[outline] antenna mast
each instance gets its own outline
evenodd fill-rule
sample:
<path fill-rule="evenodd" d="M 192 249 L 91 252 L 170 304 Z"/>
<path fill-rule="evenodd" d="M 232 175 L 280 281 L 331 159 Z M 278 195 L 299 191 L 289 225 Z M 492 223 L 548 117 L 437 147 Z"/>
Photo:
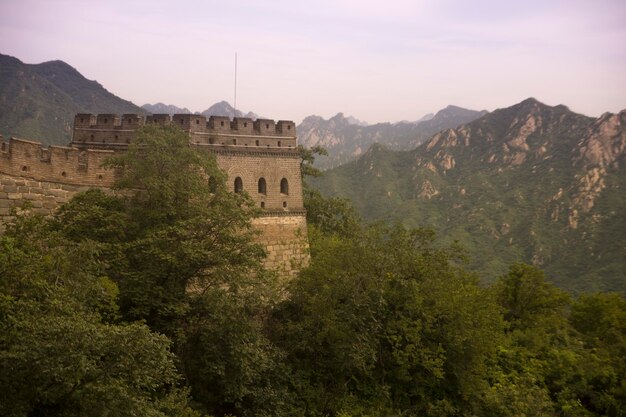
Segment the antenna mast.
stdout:
<path fill-rule="evenodd" d="M 237 104 L 236 98 L 237 94 L 237 52 L 235 52 L 235 59 L 234 76 L 235 74 L 234 81 L 234 99 L 233 116 L 233 120 L 236 116 L 236 112 Z"/>

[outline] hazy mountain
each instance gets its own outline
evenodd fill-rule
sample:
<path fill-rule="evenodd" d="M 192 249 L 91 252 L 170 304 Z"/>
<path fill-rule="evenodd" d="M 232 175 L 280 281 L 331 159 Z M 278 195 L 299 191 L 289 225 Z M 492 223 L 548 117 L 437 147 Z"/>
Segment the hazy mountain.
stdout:
<path fill-rule="evenodd" d="M 153 114 L 167 114 L 171 115 L 178 114 L 190 114 L 192 113 L 189 109 L 185 108 L 181 108 L 174 105 L 168 105 L 160 102 L 155 104 L 150 104 L 148 103 L 141 106 L 146 112 Z"/>
<path fill-rule="evenodd" d="M 432 113 L 428 113 L 421 118 L 416 121 L 416 123 L 422 122 L 423 121 L 427 121 L 433 119 L 435 115 Z"/>
<path fill-rule="evenodd" d="M 395 152 L 376 144 L 358 160 L 328 172 L 314 183 L 325 193 L 349 198 L 367 219 L 399 220 L 408 225 L 432 227 L 450 242 L 458 239 L 469 251 L 473 266 L 486 280 L 492 280 L 514 261 L 530 262 L 544 269 L 555 283 L 572 291 L 615 290 L 626 292 L 626 137 L 626 110 L 616 114 L 607 113 L 596 119 L 573 113 L 565 106 L 549 107 L 531 98 L 511 107 L 494 111 L 475 121 L 434 135 L 428 142 L 411 151 Z"/>
<path fill-rule="evenodd" d="M 222 101 L 212 105 L 212 106 L 200 113 L 206 116 L 207 118 L 212 115 L 217 116 L 222 116 L 233 117 L 234 108 L 226 101 Z M 252 119 L 256 119 L 260 116 L 252 112 L 244 113 L 238 109 L 235 116 L 238 117 L 247 117 Z"/>
<path fill-rule="evenodd" d="M 355 125 L 364 127 L 369 125 L 368 123 L 360 120 L 352 116 L 345 117 L 347 118 L 348 123 Z"/>
<path fill-rule="evenodd" d="M 25 64 L 13 57 L 0 54 L 0 133 L 6 137 L 12 136 L 36 140 L 48 144 L 67 144 L 70 140 L 74 115 L 79 112 L 104 113 L 134 113 L 145 114 L 144 110 L 130 102 L 113 95 L 97 82 L 88 80 L 75 69 L 63 61 L 52 61 L 39 64 Z"/>
<path fill-rule="evenodd" d="M 300 144 L 307 147 L 318 145 L 325 147 L 328 152 L 329 156 L 317 158 L 316 165 L 323 169 L 334 167 L 352 160 L 360 156 L 374 143 L 380 143 L 392 149 L 401 150 L 412 149 L 437 132 L 446 128 L 452 128 L 476 119 L 487 113 L 464 109 L 454 106 L 449 106 L 432 116 L 426 115 L 417 122 L 382 123 L 370 125 L 355 122 L 353 117 L 345 117 L 343 113 L 339 113 L 327 121 L 319 116 L 310 116 L 304 119 L 297 129 Z"/>

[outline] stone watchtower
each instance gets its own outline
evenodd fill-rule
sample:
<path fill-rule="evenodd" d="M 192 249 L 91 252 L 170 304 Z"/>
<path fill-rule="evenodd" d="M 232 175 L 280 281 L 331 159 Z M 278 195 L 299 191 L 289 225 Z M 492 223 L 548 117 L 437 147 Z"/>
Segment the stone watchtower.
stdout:
<path fill-rule="evenodd" d="M 268 256 L 266 262 L 268 267 L 277 269 L 284 274 L 293 274 L 308 262 L 308 245 L 306 237 L 306 220 L 303 202 L 299 152 L 296 148 L 296 131 L 294 122 L 264 119 L 234 118 L 211 116 L 208 120 L 203 115 L 177 114 L 172 117 L 166 114 L 156 114 L 145 117 L 134 114 L 115 115 L 111 114 L 76 114 L 71 146 L 83 150 L 124 150 L 133 139 L 136 129 L 147 123 L 166 124 L 175 124 L 189 135 L 191 145 L 215 155 L 219 167 L 227 173 L 228 181 L 233 192 L 247 192 L 262 210 L 262 214 L 253 220 L 253 225 L 261 231 L 260 242 L 266 245 Z"/>
<path fill-rule="evenodd" d="M 191 145 L 215 155 L 219 167 L 227 173 L 233 192 L 246 191 L 264 211 L 264 216 L 304 216 L 299 153 L 296 148 L 296 138 L 295 125 L 292 121 L 277 121 L 266 119 L 233 118 L 212 116 L 207 120 L 203 115 L 177 114 L 172 117 L 166 114 L 157 114 L 145 117 L 130 113 L 121 116 L 110 114 L 76 114 L 71 146 L 83 150 L 124 150 L 132 140 L 136 129 L 146 123 L 167 124 L 175 124 L 189 135 Z"/>
<path fill-rule="evenodd" d="M 52 146 L 45 148 L 38 143 L 11 138 L 8 143 L 2 142 L 0 155 L 0 225 L 10 217 L 10 207 L 17 206 L 26 199 L 33 202 L 35 211 L 46 215 L 77 193 L 92 187 L 108 188 L 113 185 L 115 174 L 101 167 L 103 161 L 114 152 L 125 150 L 132 141 L 138 128 L 147 123 L 175 124 L 188 134 L 191 145 L 215 155 L 219 167 L 227 173 L 229 184 L 233 192 L 247 192 L 262 210 L 262 214 L 253 220 L 253 225 L 260 231 L 259 242 L 267 247 L 266 267 L 278 270 L 282 276 L 295 274 L 309 259 L 306 232 L 306 218 L 303 203 L 299 153 L 296 148 L 295 124 L 290 121 L 277 121 L 264 119 L 234 118 L 211 116 L 208 121 L 203 115 L 178 114 L 171 117 L 166 114 L 157 114 L 145 117 L 134 114 L 116 115 L 112 114 L 76 114 L 72 139 L 69 147 Z"/>

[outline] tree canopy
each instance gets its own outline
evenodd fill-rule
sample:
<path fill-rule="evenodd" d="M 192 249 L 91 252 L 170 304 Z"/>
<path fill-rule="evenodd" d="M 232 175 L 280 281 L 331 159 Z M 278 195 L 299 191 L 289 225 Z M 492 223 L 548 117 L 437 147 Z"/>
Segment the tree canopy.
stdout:
<path fill-rule="evenodd" d="M 312 263 L 289 282 L 286 292 L 275 275 L 262 268 L 263 249 L 255 243 L 250 221 L 256 210 L 246 195 L 229 193 L 212 156 L 189 146 L 187 135 L 173 127 L 145 126 L 127 153 L 111 159 L 108 164 L 120 174 L 114 191 L 92 190 L 79 194 L 49 218 L 21 214 L 0 239 L 0 414 L 11 416 L 131 415 L 216 416 L 624 416 L 626 412 L 626 302 L 621 294 L 586 294 L 576 299 L 550 284 L 540 269 L 516 263 L 492 286 L 480 286 L 478 277 L 467 269 L 467 253 L 456 244 L 446 245 L 430 230 L 383 224 L 364 225 L 348 202 L 305 189 Z"/>

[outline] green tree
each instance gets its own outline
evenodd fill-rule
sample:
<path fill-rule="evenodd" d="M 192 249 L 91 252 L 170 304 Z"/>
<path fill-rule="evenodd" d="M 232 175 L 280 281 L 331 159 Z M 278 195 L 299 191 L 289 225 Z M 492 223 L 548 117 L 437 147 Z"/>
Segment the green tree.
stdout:
<path fill-rule="evenodd" d="M 306 181 L 306 177 L 319 177 L 324 173 L 313 166 L 316 155 L 327 155 L 326 149 L 318 145 L 311 148 L 297 147 L 300 153 L 301 163 L 301 170 L 303 185 L 303 193 L 304 205 L 307 211 L 307 224 L 311 227 L 317 228 L 324 234 L 335 233 L 345 237 L 353 236 L 357 233 L 360 227 L 360 217 L 352 206 L 348 200 L 336 197 L 332 198 L 325 197 L 317 190 L 309 186 Z"/>
<path fill-rule="evenodd" d="M 314 177 L 318 177 L 322 175 L 322 171 L 315 167 L 314 168 L 314 163 L 316 155 L 327 156 L 328 154 L 327 150 L 323 147 L 319 145 L 314 146 L 311 148 L 306 148 L 300 145 L 299 144 L 297 148 L 300 153 L 301 162 L 300 164 L 302 177 L 304 178 L 308 176 Z"/>
<path fill-rule="evenodd" d="M 582 295 L 572 306 L 571 323 L 576 330 L 580 332 L 581 338 L 588 353 L 585 363 L 585 377 L 586 385 L 577 387 L 582 401 L 587 407 L 600 415 L 615 416 L 626 416 L 626 301 L 623 296 L 617 293 L 599 293 L 595 294 Z"/>
<path fill-rule="evenodd" d="M 254 242 L 256 234 L 250 223 L 257 210 L 246 193 L 230 193 L 225 184 L 225 174 L 219 170 L 212 155 L 189 146 L 189 137 L 175 126 L 148 125 L 137 132 L 136 139 L 126 152 L 111 159 L 107 165 L 121 174 L 115 186 L 116 195 L 108 195 L 100 191 L 92 191 L 77 197 L 57 213 L 57 228 L 78 241 L 94 240 L 101 246 L 107 272 L 119 287 L 120 312 L 124 321 L 144 320 L 154 331 L 167 335 L 174 343 L 173 349 L 180 361 L 179 368 L 189 383 L 196 407 L 207 413 L 245 415 L 280 414 L 281 407 L 286 407 L 287 397 L 276 376 L 280 353 L 273 348 L 263 333 L 262 321 L 279 293 L 278 282 L 274 273 L 263 270 L 264 249 Z"/>
<path fill-rule="evenodd" d="M 494 379 L 485 402 L 488 413 L 494 415 L 542 415 L 551 414 L 564 416 L 623 415 L 624 411 L 624 353 L 624 328 L 622 320 L 626 312 L 624 299 L 617 295 L 603 294 L 584 296 L 574 303 L 567 294 L 545 281 L 543 272 L 529 265 L 514 264 L 508 274 L 500 278 L 494 288 L 498 300 L 503 308 L 508 327 L 506 343 L 501 346 L 497 364 L 493 364 Z M 528 397 L 537 399 L 529 408 Z"/>
<path fill-rule="evenodd" d="M 163 336 L 153 333 L 143 324 L 117 324 L 116 285 L 107 279 L 97 258 L 97 246 L 90 242 L 72 242 L 52 230 L 44 219 L 23 217 L 0 237 L 0 363 L 0 388 L 2 395 L 0 414 L 10 416 L 44 415 L 49 416 L 82 415 L 104 416 L 163 415 L 192 415 L 187 408 L 187 391 L 179 387 L 181 380 L 174 364 L 174 356 L 169 350 L 170 341 Z"/>
<path fill-rule="evenodd" d="M 316 232 L 311 237 L 312 265 L 292 284 L 291 297 L 275 312 L 273 332 L 276 342 L 287 351 L 301 405 L 308 415 L 333 415 L 342 410 L 358 415 L 449 415 L 471 410 L 485 382 L 487 360 L 494 356 L 501 329 L 501 319 L 494 301 L 487 292 L 478 286 L 475 278 L 455 266 L 459 258 L 457 248 L 438 248 L 431 231 L 372 226 L 352 238 Z"/>

